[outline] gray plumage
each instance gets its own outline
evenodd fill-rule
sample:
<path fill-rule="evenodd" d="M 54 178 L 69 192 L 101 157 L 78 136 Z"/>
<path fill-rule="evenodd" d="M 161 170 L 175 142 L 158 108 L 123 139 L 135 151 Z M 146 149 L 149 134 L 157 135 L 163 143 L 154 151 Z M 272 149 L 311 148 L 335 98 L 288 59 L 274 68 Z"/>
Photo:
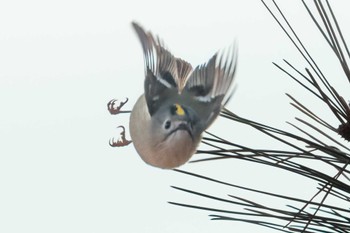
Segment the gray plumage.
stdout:
<path fill-rule="evenodd" d="M 236 46 L 231 46 L 230 50 L 224 50 L 215 54 L 208 62 L 193 69 L 189 63 L 172 55 L 158 37 L 154 37 L 150 32 L 145 32 L 138 24 L 132 23 L 134 28 L 140 40 L 143 49 L 145 65 L 144 93 L 135 104 L 130 117 L 130 134 L 137 152 L 145 162 L 153 166 L 170 169 L 186 163 L 195 152 L 203 133 L 219 115 L 223 104 L 229 98 L 236 67 Z"/>

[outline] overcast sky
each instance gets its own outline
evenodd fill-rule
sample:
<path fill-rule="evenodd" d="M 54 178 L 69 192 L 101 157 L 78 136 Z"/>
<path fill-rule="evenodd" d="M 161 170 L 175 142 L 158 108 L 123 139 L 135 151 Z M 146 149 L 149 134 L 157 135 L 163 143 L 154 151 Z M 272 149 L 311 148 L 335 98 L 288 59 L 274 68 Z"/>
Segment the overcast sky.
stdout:
<path fill-rule="evenodd" d="M 236 190 L 211 184 L 174 172 L 151 167 L 142 162 L 131 144 L 125 148 L 111 148 L 108 144 L 109 139 L 118 135 L 117 125 L 128 125 L 128 115 L 110 116 L 105 105 L 109 100 L 130 97 L 125 109 L 130 110 L 138 97 L 143 91 L 143 57 L 140 44 L 131 27 L 131 21 L 137 21 L 145 28 L 160 36 L 174 54 L 196 65 L 206 62 L 217 50 L 231 45 L 236 38 L 239 46 L 238 69 L 236 80 L 237 90 L 228 107 L 231 111 L 254 120 L 286 128 L 285 121 L 292 121 L 297 112 L 289 104 L 285 92 L 302 95 L 303 90 L 273 66 L 272 62 L 281 62 L 286 59 L 304 68 L 301 58 L 260 1 L 256 0 L 242 1 L 235 0 L 199 1 L 162 1 L 158 0 L 138 1 L 79 0 L 59 1 L 14 1 L 0 2 L 0 188 L 0 232 L 63 232 L 70 233 L 115 232 L 171 233 L 186 232 L 196 233 L 225 232 L 273 232 L 272 230 L 236 222 L 210 221 L 207 212 L 172 206 L 166 202 L 173 201 L 227 208 L 236 208 L 194 197 L 171 188 L 172 185 L 210 192 L 226 197 L 230 194 L 248 195 Z M 213 162 L 183 165 L 183 169 L 204 174 L 238 184 L 272 191 L 281 190 L 287 193 L 289 188 L 302 197 L 311 197 L 316 189 L 307 189 L 310 184 L 280 171 L 236 160 L 221 162 Z M 282 7 L 316 56 L 327 65 L 331 55 L 321 37 L 312 25 L 300 2 L 294 1 L 283 2 Z M 267 144 L 258 133 L 223 119 L 218 119 L 210 130 L 235 142 L 260 146 Z M 347 11 L 350 7 L 342 3 L 333 7 L 345 28 L 348 22 Z M 284 203 L 267 203 L 278 206 Z"/>

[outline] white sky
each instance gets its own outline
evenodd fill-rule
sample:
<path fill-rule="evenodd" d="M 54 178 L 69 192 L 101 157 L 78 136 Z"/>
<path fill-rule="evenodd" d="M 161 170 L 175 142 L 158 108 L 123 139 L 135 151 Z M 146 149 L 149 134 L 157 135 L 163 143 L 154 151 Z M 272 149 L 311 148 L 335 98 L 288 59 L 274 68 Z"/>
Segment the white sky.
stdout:
<path fill-rule="evenodd" d="M 197 233 L 222 232 L 273 232 L 272 230 L 236 222 L 210 221 L 207 216 L 210 212 L 182 208 L 170 205 L 166 201 L 174 201 L 207 205 L 208 201 L 171 189 L 170 185 L 217 193 L 225 198 L 227 194 L 240 194 L 238 190 L 217 186 L 171 171 L 156 169 L 143 163 L 131 145 L 126 148 L 111 148 L 108 144 L 109 138 L 117 135 L 116 125 L 128 125 L 128 115 L 110 116 L 105 105 L 111 99 L 129 97 L 130 101 L 125 107 L 130 109 L 143 90 L 143 58 L 140 44 L 130 25 L 133 19 L 162 38 L 174 54 L 196 65 L 207 61 L 217 50 L 230 45 L 236 37 L 239 43 L 238 69 L 236 82 L 238 88 L 228 108 L 237 113 L 248 118 L 277 126 L 286 127 L 285 121 L 292 121 L 297 112 L 290 105 L 285 93 L 299 93 L 304 91 L 274 67 L 272 61 L 279 62 L 284 58 L 303 68 L 300 57 L 259 0 L 240 1 L 236 0 L 199 1 L 116 1 L 98 0 L 36 1 L 8 1 L 0 3 L 0 185 L 0 232 L 85 232 L 127 232 L 164 233 L 187 232 Z M 309 184 L 298 177 L 290 177 L 283 172 L 235 160 L 227 162 L 216 162 L 184 165 L 183 169 L 197 172 L 238 184 L 267 190 L 287 192 L 289 188 L 304 197 L 311 197 L 315 190 L 306 188 Z M 333 54 L 320 52 L 326 47 L 320 36 L 312 26 L 300 3 L 289 1 L 282 5 L 310 48 L 323 63 L 329 64 L 327 58 Z M 236 142 L 267 146 L 257 133 L 235 124 L 228 125 L 228 120 L 219 119 L 210 130 Z M 348 7 L 334 5 L 340 22 L 345 22 Z M 213 208 L 222 204 L 210 203 Z M 267 203 L 275 206 L 282 203 Z"/>

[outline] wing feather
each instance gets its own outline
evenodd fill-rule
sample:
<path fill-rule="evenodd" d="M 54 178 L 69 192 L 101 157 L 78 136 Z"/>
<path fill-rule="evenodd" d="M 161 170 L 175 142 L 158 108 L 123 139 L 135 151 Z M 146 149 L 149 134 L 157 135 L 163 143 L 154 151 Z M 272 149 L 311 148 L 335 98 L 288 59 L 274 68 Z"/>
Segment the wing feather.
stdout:
<path fill-rule="evenodd" d="M 223 97 L 223 100 L 229 98 L 230 92 L 231 87 L 233 82 L 236 69 L 237 53 L 237 47 L 234 45 L 228 48 L 228 49 L 217 52 L 207 63 L 197 66 L 192 73 L 187 82 L 185 89 L 191 93 L 198 101 L 205 102 L 209 102 L 213 99 L 220 97 Z"/>
<path fill-rule="evenodd" d="M 144 55 L 145 67 L 145 97 L 150 115 L 153 115 L 158 108 L 161 97 L 167 93 L 166 90 L 170 89 L 176 92 L 181 93 L 192 70 L 192 66 L 187 62 L 181 59 L 174 57 L 166 48 L 163 42 L 158 37 L 154 37 L 151 32 L 147 32 L 141 27 L 137 23 L 133 22 L 132 25 L 138 36 L 142 45 Z"/>
<path fill-rule="evenodd" d="M 202 109 L 205 108 L 205 110 L 201 110 L 202 123 L 204 128 L 208 127 L 219 114 L 223 105 L 232 96 L 232 91 L 231 91 L 236 69 L 237 53 L 237 48 L 235 44 L 228 48 L 228 49 L 217 52 L 207 63 L 197 66 L 189 77 L 185 87 L 185 89 L 197 102 L 198 109 Z"/>

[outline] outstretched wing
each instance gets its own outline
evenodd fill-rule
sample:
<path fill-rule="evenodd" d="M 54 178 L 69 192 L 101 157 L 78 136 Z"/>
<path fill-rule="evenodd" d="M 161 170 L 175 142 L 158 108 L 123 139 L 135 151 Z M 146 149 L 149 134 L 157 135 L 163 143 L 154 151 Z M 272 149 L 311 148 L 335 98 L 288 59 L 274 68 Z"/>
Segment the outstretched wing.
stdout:
<path fill-rule="evenodd" d="M 202 123 L 206 129 L 219 114 L 223 105 L 228 101 L 232 94 L 231 88 L 236 70 L 237 54 L 237 46 L 235 44 L 227 49 L 217 52 L 207 63 L 197 66 L 189 78 L 186 84 L 185 89 L 194 99 L 197 103 L 197 106 L 205 106 L 206 110 L 201 112 Z"/>
<path fill-rule="evenodd" d="M 175 57 L 167 50 L 162 42 L 158 37 L 154 37 L 150 32 L 146 32 L 137 24 L 134 21 L 132 24 L 139 38 L 142 45 L 144 55 L 145 67 L 145 80 L 144 84 L 146 101 L 150 115 L 153 115 L 159 107 L 160 102 L 159 101 L 168 95 L 174 92 L 180 93 L 184 87 L 187 79 L 192 70 L 191 65 L 185 61 Z"/>

